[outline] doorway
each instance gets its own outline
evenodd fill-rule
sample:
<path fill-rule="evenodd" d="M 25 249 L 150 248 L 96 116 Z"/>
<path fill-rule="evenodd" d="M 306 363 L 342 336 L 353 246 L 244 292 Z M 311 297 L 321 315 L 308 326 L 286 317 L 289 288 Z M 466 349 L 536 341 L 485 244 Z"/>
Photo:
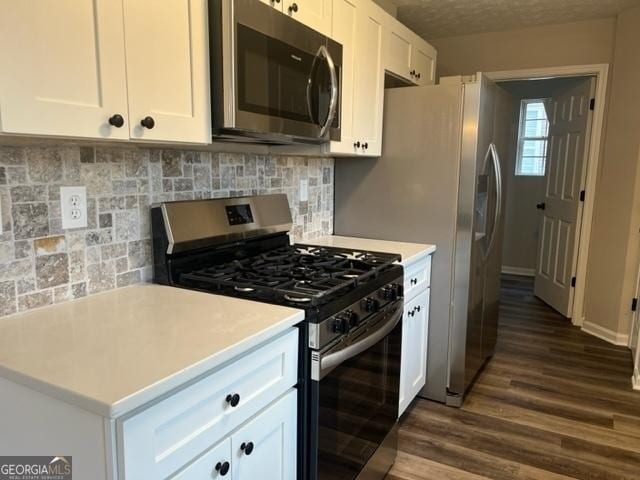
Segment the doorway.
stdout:
<path fill-rule="evenodd" d="M 536 279 L 536 295 L 578 325 L 582 325 L 586 263 L 595 190 L 595 181 L 602 126 L 605 91 L 608 69 L 606 65 L 576 67 L 491 73 L 487 75 L 513 95 L 512 140 L 508 158 L 505 243 L 503 269 L 504 273 L 532 276 Z"/>

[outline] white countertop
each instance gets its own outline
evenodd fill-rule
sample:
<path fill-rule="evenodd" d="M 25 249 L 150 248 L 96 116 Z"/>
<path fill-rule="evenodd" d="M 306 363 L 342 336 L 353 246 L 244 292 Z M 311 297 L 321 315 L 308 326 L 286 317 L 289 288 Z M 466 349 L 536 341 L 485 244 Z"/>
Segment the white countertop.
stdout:
<path fill-rule="evenodd" d="M 314 245 L 347 248 L 358 250 L 365 250 L 384 253 L 393 253 L 400 254 L 403 265 L 407 265 L 420 256 L 431 254 L 437 250 L 435 245 L 390 241 L 383 240 L 362 238 L 331 235 L 308 241 L 302 243 Z"/>
<path fill-rule="evenodd" d="M 305 313 L 301 310 L 158 285 L 142 284 L 0 319 L 0 376 L 111 419 L 117 417 L 218 366 L 302 321 Z"/>

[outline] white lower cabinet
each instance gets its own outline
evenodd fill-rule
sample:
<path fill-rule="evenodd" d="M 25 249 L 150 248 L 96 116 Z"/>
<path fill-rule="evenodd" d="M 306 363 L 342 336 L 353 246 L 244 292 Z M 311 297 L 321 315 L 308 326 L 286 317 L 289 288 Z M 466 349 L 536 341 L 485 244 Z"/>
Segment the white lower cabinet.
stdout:
<path fill-rule="evenodd" d="M 200 472 L 206 471 L 215 478 L 225 470 L 223 462 L 228 462 L 233 479 L 261 478 L 253 475 L 259 470 L 274 473 L 263 477 L 276 480 L 294 478 L 295 472 L 297 403 L 295 386 L 298 378 L 298 330 L 294 329 L 174 393 L 134 415 L 119 421 L 118 429 L 120 448 L 119 468 L 124 480 L 159 480 L 169 478 L 191 479 L 212 478 L 199 476 Z M 220 470 L 214 469 L 220 462 Z"/>
<path fill-rule="evenodd" d="M 403 319 L 401 365 L 399 407 L 398 416 L 402 415 L 412 401 L 426 384 L 427 353 L 429 322 L 430 294 L 431 264 L 432 258 L 429 254 L 404 265 L 405 283 L 405 301 Z"/>
<path fill-rule="evenodd" d="M 403 413 L 425 384 L 426 378 L 427 343 L 429 311 L 429 301 L 430 289 L 427 289 L 406 304 L 404 308 L 402 339 L 401 372 L 400 385 L 399 416 Z"/>
<path fill-rule="evenodd" d="M 213 479 L 250 480 L 262 479 L 277 480 L 294 480 L 296 475 L 296 462 L 297 418 L 296 414 L 297 392 L 294 388 L 240 428 L 233 434 L 220 442 L 197 460 L 170 478 L 174 480 L 196 480 Z"/>
<path fill-rule="evenodd" d="M 294 480 L 296 476 L 297 400 L 297 390 L 291 390 L 287 394 L 242 427 L 231 437 L 232 457 L 232 463 L 231 467 L 233 480 L 253 480 L 257 479 L 282 480 Z"/>

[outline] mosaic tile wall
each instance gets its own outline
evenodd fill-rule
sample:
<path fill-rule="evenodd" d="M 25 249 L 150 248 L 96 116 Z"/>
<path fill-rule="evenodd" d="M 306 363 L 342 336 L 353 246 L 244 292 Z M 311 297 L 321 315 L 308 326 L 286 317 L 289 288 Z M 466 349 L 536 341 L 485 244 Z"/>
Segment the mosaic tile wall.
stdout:
<path fill-rule="evenodd" d="M 298 241 L 331 233 L 333 222 L 333 159 L 270 156 L 135 148 L 93 147 L 60 144 L 51 146 L 15 147 L 0 146 L 0 200 L 3 228 L 0 238 L 0 317 L 144 281 L 151 279 L 151 254 L 149 206 L 153 202 L 285 192 L 288 196 L 294 220 L 293 238 Z M 88 229 L 61 230 L 60 186 L 83 185 L 87 187 L 88 205 Z M 308 179 L 308 201 L 300 202 L 298 194 L 300 179 Z"/>

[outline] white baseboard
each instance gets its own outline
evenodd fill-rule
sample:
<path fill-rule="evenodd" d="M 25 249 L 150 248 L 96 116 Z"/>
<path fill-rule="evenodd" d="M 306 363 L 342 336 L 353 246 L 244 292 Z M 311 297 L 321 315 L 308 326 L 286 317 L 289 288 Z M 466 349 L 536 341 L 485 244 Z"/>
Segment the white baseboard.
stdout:
<path fill-rule="evenodd" d="M 501 272 L 504 274 L 523 276 L 531 277 L 535 277 L 535 269 L 531 269 L 518 267 L 506 266 L 502 266 Z"/>
<path fill-rule="evenodd" d="M 584 320 L 581 329 L 585 332 L 615 345 L 624 346 L 628 346 L 629 339 L 628 334 L 621 334 L 608 329 L 596 324 Z"/>
<path fill-rule="evenodd" d="M 632 385 L 634 390 L 640 390 L 640 371 L 636 368 L 632 377 Z"/>

